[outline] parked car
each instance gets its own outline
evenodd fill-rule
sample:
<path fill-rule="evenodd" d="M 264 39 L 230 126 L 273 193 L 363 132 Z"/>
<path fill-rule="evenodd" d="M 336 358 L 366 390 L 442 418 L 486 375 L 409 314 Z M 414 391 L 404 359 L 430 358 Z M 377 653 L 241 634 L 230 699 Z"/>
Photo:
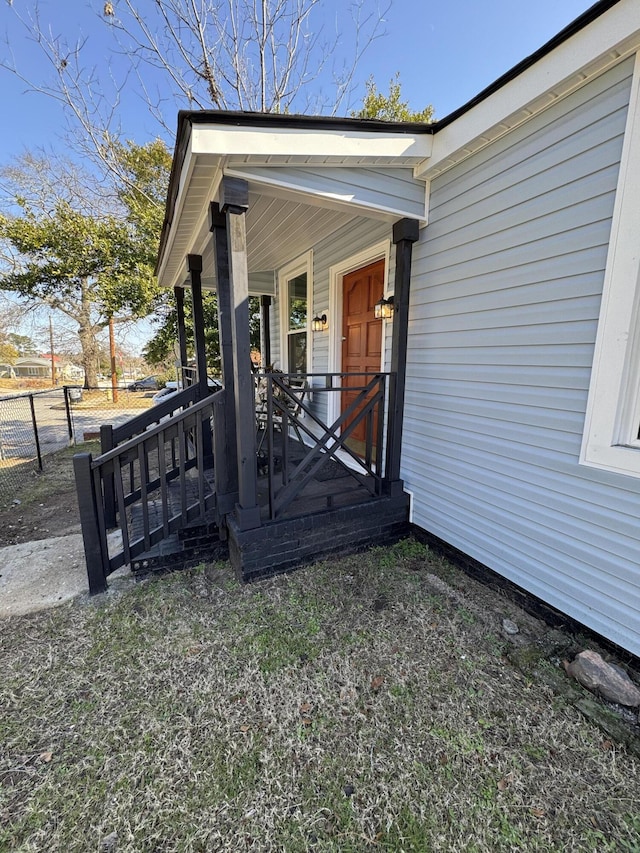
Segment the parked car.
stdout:
<path fill-rule="evenodd" d="M 181 389 L 176 381 L 170 381 L 165 384 L 165 387 L 157 391 L 152 398 L 152 402 L 154 405 L 158 403 L 163 402 L 171 397 L 176 395 Z"/>
<path fill-rule="evenodd" d="M 159 385 L 157 376 L 149 376 L 131 383 L 128 387 L 128 391 L 145 391 L 158 390 Z"/>
<path fill-rule="evenodd" d="M 182 389 L 182 385 L 174 381 L 171 381 L 166 383 L 165 387 L 161 389 L 153 396 L 152 401 L 154 405 L 158 403 L 163 402 L 175 395 Z M 222 385 L 219 380 L 208 378 L 208 386 L 211 393 L 213 393 L 221 389 Z"/>

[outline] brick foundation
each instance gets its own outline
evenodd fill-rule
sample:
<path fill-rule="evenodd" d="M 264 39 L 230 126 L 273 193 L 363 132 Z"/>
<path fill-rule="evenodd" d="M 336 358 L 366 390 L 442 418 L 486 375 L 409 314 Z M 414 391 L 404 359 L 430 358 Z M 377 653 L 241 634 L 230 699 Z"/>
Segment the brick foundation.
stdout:
<path fill-rule="evenodd" d="M 373 545 L 391 544 L 409 533 L 409 497 L 402 493 L 395 496 L 386 496 L 360 504 L 337 508 L 300 517 L 265 523 L 254 530 L 240 531 L 230 515 L 228 525 L 229 543 L 229 557 L 238 579 L 246 581 L 286 571 L 304 563 L 315 562 L 331 555 L 351 553 Z"/>

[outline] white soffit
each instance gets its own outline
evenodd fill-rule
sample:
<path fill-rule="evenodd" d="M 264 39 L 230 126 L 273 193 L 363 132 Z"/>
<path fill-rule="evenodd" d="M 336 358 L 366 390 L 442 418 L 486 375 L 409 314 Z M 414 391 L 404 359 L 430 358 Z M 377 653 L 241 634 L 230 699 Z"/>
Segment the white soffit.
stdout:
<path fill-rule="evenodd" d="M 431 179 L 475 153 L 581 86 L 637 50 L 640 45 L 640 3 L 636 0 L 622 0 L 505 85 L 435 134 L 431 156 L 415 169 L 414 176 Z"/>

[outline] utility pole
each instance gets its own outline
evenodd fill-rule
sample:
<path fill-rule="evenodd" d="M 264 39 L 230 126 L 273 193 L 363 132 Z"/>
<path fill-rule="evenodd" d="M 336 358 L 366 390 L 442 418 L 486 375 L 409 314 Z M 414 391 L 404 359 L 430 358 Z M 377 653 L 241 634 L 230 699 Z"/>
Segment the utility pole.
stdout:
<path fill-rule="evenodd" d="M 117 374 L 116 363 L 116 352 L 114 332 L 114 323 L 112 315 L 109 319 L 109 334 L 110 356 L 111 378 L 113 400 L 114 404 L 118 402 Z"/>
<path fill-rule="evenodd" d="M 50 345 L 51 373 L 51 382 L 52 386 L 56 386 L 55 373 L 55 363 L 54 342 L 53 329 L 52 318 L 50 314 L 49 321 Z"/>

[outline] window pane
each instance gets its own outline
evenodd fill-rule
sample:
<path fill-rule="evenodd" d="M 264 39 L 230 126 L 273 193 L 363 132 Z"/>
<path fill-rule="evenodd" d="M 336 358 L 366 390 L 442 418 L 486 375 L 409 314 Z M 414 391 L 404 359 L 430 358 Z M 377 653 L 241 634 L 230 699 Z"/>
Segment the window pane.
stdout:
<path fill-rule="evenodd" d="M 289 330 L 306 329 L 307 321 L 307 275 L 304 273 L 288 281 L 288 302 Z"/>
<path fill-rule="evenodd" d="M 307 336 L 306 331 L 290 334 L 288 337 L 288 368 L 290 372 L 298 373 L 302 373 L 306 372 L 307 364 L 306 358 L 307 340 Z"/>

